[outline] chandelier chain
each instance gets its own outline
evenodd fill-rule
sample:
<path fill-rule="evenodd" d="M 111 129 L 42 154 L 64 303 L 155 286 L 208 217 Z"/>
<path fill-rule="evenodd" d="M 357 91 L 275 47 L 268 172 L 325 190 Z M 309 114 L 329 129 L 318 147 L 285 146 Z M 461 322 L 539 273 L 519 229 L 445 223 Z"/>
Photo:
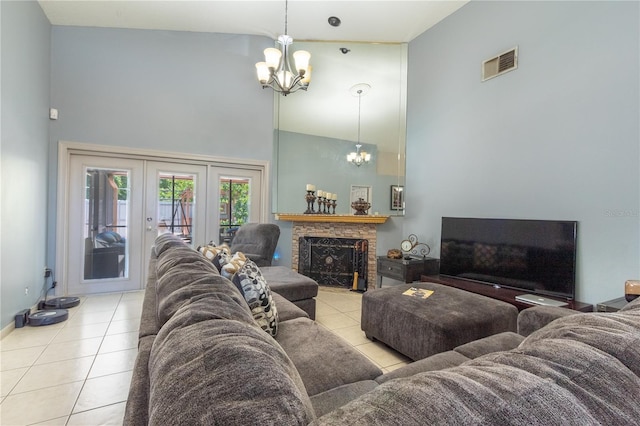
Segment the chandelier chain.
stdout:
<path fill-rule="evenodd" d="M 360 140 L 361 120 L 361 105 L 362 89 L 361 89 L 357 91 L 358 95 L 359 104 L 358 111 L 358 133 L 357 137 L 358 145 L 360 145 Z"/>
<path fill-rule="evenodd" d="M 285 0 L 285 21 L 284 34 L 287 35 L 288 35 L 288 0 Z"/>

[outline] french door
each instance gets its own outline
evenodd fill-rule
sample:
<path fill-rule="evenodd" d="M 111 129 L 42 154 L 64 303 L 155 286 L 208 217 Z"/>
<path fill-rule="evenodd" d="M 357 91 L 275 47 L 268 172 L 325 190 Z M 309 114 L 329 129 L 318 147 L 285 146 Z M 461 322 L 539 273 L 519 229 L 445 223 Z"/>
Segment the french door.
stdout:
<path fill-rule="evenodd" d="M 63 181 L 66 190 L 61 193 L 60 203 L 65 206 L 59 213 L 57 237 L 60 257 L 56 267 L 61 271 L 64 293 L 76 295 L 143 289 L 145 285 L 150 251 L 158 234 L 171 231 L 193 247 L 212 241 L 217 243 L 230 242 L 236 229 L 244 223 L 265 221 L 267 193 L 265 186 L 264 168 L 241 165 L 234 167 L 221 166 L 208 161 L 156 161 L 143 158 L 126 158 L 72 151 L 66 153 L 67 162 L 62 162 L 61 173 L 69 177 Z"/>
<path fill-rule="evenodd" d="M 193 247 L 203 244 L 206 234 L 206 200 L 208 192 L 207 187 L 207 167 L 203 165 L 181 164 L 166 162 L 146 161 L 146 204 L 144 220 L 144 251 L 148 256 L 156 238 L 159 234 L 169 232 L 180 237 L 184 241 Z M 142 271 L 146 274 L 146 268 Z"/>
<path fill-rule="evenodd" d="M 86 294 L 140 289 L 141 269 L 142 226 L 139 219 L 143 211 L 143 161 L 138 160 L 78 155 L 72 155 L 70 161 L 70 176 L 68 214 L 68 249 L 66 275 L 67 279 L 67 294 Z"/>

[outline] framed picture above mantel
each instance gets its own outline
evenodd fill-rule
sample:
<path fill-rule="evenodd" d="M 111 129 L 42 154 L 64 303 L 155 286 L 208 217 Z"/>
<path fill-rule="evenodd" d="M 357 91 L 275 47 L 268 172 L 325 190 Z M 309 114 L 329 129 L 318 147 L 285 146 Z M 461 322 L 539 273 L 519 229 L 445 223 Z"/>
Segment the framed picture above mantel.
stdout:
<path fill-rule="evenodd" d="M 404 197 L 404 186 L 396 185 L 391 185 L 390 204 L 390 209 L 394 211 L 404 210 L 405 206 Z"/>

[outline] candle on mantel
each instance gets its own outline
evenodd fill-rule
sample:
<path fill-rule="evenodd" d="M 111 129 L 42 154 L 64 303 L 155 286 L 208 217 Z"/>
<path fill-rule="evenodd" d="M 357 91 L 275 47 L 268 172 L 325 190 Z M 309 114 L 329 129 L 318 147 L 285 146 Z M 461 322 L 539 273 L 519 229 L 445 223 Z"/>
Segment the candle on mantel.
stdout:
<path fill-rule="evenodd" d="M 333 193 L 328 193 L 328 191 L 325 195 L 325 196 L 327 200 L 331 200 L 332 194 Z"/>
<path fill-rule="evenodd" d="M 306 190 L 309 191 L 315 191 L 315 185 L 311 184 L 307 184 L 306 186 Z"/>
<path fill-rule="evenodd" d="M 322 190 L 318 190 L 317 193 L 318 197 L 324 197 L 325 192 Z"/>

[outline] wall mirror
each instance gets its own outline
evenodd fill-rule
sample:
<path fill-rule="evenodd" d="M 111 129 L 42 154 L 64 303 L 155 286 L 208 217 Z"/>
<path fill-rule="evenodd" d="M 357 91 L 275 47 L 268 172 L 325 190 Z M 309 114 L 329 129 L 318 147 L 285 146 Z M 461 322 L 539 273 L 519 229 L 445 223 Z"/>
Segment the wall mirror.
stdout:
<path fill-rule="evenodd" d="M 312 78 L 308 92 L 300 91 L 287 96 L 275 95 L 275 114 L 273 196 L 272 205 L 275 213 L 302 213 L 306 210 L 305 194 L 306 184 L 315 185 L 316 189 L 338 195 L 336 214 L 351 214 L 350 200 L 351 186 L 371 187 L 372 206 L 368 214 L 393 215 L 404 215 L 404 208 L 391 208 L 389 197 L 391 186 L 405 187 L 406 98 L 407 44 L 393 44 L 338 42 L 310 42 L 294 42 L 292 51 L 303 49 L 311 52 Z M 347 155 L 355 151 L 358 140 L 358 124 L 361 149 L 372 156 L 369 163 L 357 166 L 347 161 Z M 354 87 L 363 83 L 370 86 L 366 94 L 358 96 Z"/>

